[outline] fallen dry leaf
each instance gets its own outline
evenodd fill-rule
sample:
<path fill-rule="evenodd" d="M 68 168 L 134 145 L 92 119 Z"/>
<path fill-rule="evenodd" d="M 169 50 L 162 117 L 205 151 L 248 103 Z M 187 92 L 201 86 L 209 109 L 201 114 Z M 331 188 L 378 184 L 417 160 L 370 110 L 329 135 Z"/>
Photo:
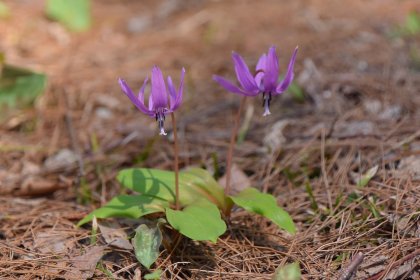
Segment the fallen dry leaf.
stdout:
<path fill-rule="evenodd" d="M 36 250 L 42 253 L 49 253 L 58 254 L 67 252 L 68 250 L 72 248 L 75 241 L 73 237 L 68 233 L 64 231 L 49 230 L 44 232 L 38 232 L 35 237 L 34 241 L 33 250 Z"/>
<path fill-rule="evenodd" d="M 232 166 L 231 173 L 231 194 L 236 194 L 246 188 L 251 187 L 251 182 L 248 177 L 237 165 L 233 164 Z M 224 187 L 226 186 L 226 175 L 222 177 L 218 180 L 219 184 Z"/>
<path fill-rule="evenodd" d="M 66 272 L 64 276 L 65 279 L 87 279 L 93 276 L 95 269 L 97 264 L 104 254 L 105 246 L 95 246 L 87 249 L 86 253 L 82 255 L 74 257 L 69 260 L 71 267 L 68 267 Z"/>
<path fill-rule="evenodd" d="M 131 244 L 128 240 L 128 237 L 126 233 L 121 227 L 118 223 L 112 222 L 105 222 L 101 223 L 98 223 L 98 226 L 102 235 L 105 240 L 105 242 L 109 245 L 122 249 L 129 250 L 133 250 L 133 246 Z"/>

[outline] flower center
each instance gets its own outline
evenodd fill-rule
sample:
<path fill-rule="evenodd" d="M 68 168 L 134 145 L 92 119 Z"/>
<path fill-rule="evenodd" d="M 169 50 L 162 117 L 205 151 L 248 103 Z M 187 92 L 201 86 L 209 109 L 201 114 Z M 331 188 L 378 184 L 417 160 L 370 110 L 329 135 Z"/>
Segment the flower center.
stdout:
<path fill-rule="evenodd" d="M 270 104 L 272 96 L 271 92 L 263 92 L 263 103 L 264 111 L 263 116 L 266 116 L 271 114 L 270 110 L 269 109 Z"/>
<path fill-rule="evenodd" d="M 159 128 L 160 132 L 159 135 L 167 135 L 167 134 L 164 129 L 165 114 L 166 113 L 164 112 L 168 110 L 165 108 L 158 108 L 156 111 L 155 116 L 156 120 L 158 123 Z"/>

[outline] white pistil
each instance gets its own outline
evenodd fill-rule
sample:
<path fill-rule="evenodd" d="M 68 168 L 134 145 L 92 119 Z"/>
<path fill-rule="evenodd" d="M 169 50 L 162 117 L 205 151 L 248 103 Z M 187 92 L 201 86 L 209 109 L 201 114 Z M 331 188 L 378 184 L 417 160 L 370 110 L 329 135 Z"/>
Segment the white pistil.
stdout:
<path fill-rule="evenodd" d="M 162 128 L 161 126 L 159 135 L 163 135 L 166 136 L 167 134 L 164 130 L 163 126 Z"/>
<path fill-rule="evenodd" d="M 264 109 L 263 117 L 270 115 L 271 113 L 269 109 L 271 98 L 271 93 L 265 94 L 267 93 L 263 93 Z"/>

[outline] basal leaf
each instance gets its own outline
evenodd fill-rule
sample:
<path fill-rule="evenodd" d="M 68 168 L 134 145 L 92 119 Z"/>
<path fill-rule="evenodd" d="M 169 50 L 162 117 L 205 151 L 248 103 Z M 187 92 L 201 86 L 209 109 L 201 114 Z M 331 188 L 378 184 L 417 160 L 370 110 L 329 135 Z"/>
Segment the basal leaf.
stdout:
<path fill-rule="evenodd" d="M 158 197 L 169 202 L 174 203 L 175 199 L 175 172 L 153 169 L 137 168 L 139 169 L 128 169 L 120 171 L 117 177 L 118 181 L 125 187 L 140 193 Z M 217 205 L 220 209 L 224 210 L 229 207 L 229 202 L 224 195 L 223 189 L 213 178 L 208 172 L 202 169 L 192 168 L 185 171 L 180 172 L 179 177 L 180 203 L 183 206 L 190 204 L 198 199 L 204 198 Z"/>
<path fill-rule="evenodd" d="M 261 215 L 268 218 L 281 228 L 282 228 L 292 234 L 296 233 L 296 229 L 292 219 L 288 213 L 277 205 L 276 199 L 272 195 L 263 193 L 254 188 L 247 188 L 235 196 L 230 196 L 234 203 L 248 211 Z"/>
<path fill-rule="evenodd" d="M 46 14 L 51 18 L 58 21 L 64 25 L 68 28 L 73 31 L 84 31 L 88 30 L 91 24 L 90 4 L 90 0 L 48 0 L 46 7 Z"/>
<path fill-rule="evenodd" d="M 37 73 L 24 69 L 23 69 L 5 64 L 2 69 L 0 80 L 0 106 L 6 106 L 10 108 L 14 108 L 16 107 L 21 108 L 29 105 L 33 103 L 37 96 L 41 94 L 45 89 L 47 79 L 45 75 Z"/>
<path fill-rule="evenodd" d="M 203 169 L 197 168 L 190 168 L 180 173 L 182 174 L 182 180 L 184 184 L 193 188 L 198 188 L 208 194 L 204 196 L 209 200 L 217 205 L 221 210 L 225 212 L 232 207 L 232 203 L 230 199 L 226 196 L 224 192 L 224 188 L 220 185 L 208 171 Z M 209 199 L 209 196 L 213 198 Z"/>
<path fill-rule="evenodd" d="M 221 218 L 219 209 L 212 203 L 207 200 L 203 199 L 185 207 L 183 210 L 173 210 L 169 208 L 166 208 L 166 216 L 168 221 L 174 229 L 178 230 L 182 234 L 194 240 L 201 241 L 208 240 L 214 243 L 216 242 L 218 237 L 226 231 L 226 224 Z"/>
<path fill-rule="evenodd" d="M 155 169 L 137 168 L 130 169 L 126 169 L 119 172 L 117 176 L 117 180 L 126 188 L 130 189 L 137 192 L 141 194 L 145 194 L 161 198 L 168 201 L 173 203 L 175 199 L 175 193 L 173 185 L 175 181 L 173 172 Z"/>
<path fill-rule="evenodd" d="M 277 268 L 273 278 L 273 280 L 300 280 L 301 276 L 300 267 L 298 261 L 294 263 L 288 264 L 284 266 Z"/>
<path fill-rule="evenodd" d="M 78 223 L 78 227 L 92 220 L 95 215 L 98 218 L 120 217 L 133 218 L 138 218 L 145 215 L 158 212 L 164 212 L 165 207 L 169 207 L 169 203 L 166 201 L 152 196 L 142 195 L 122 195 L 115 197 L 105 205 L 93 211 Z"/>
<path fill-rule="evenodd" d="M 135 235 L 132 241 L 134 247 L 135 255 L 138 261 L 147 268 L 149 268 L 155 262 L 159 255 L 159 248 L 161 244 L 162 240 L 162 234 L 158 225 L 150 228 L 146 225 L 142 223 L 135 231 Z"/>

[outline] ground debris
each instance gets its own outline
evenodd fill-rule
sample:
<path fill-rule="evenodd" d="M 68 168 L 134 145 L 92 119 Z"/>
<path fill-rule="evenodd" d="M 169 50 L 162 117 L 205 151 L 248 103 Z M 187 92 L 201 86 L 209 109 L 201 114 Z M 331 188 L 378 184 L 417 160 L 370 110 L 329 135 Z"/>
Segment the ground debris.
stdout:
<path fill-rule="evenodd" d="M 81 255 L 69 258 L 69 262 L 71 265 L 71 267 L 67 267 L 64 276 L 67 279 L 87 279 L 92 277 L 95 272 L 95 269 L 97 264 L 104 254 L 105 246 L 95 246 L 87 249 L 85 253 Z"/>
<path fill-rule="evenodd" d="M 126 233 L 117 222 L 98 222 L 98 226 L 103 237 L 106 243 L 106 244 L 122 249 L 128 250 L 132 250 L 134 248 L 133 247 L 129 241 Z"/>

